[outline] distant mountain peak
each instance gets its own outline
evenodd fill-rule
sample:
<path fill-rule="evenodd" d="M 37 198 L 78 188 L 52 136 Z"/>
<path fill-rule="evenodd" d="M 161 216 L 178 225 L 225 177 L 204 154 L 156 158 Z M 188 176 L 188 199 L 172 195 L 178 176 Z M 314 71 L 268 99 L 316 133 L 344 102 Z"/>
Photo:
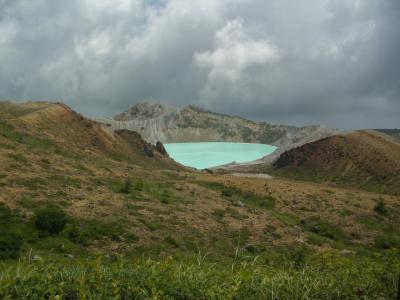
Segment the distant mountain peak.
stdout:
<path fill-rule="evenodd" d="M 127 110 L 122 113 L 115 116 L 113 120 L 121 121 L 138 120 L 142 120 L 158 118 L 165 114 L 173 112 L 178 110 L 177 108 L 168 105 L 153 101 L 146 101 L 144 102 L 140 102 L 136 104 Z"/>

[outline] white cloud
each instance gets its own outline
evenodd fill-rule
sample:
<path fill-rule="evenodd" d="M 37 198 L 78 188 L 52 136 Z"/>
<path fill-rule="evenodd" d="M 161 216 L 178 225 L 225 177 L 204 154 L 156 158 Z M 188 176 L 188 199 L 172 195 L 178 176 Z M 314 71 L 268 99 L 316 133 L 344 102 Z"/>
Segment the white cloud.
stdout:
<path fill-rule="evenodd" d="M 83 0 L 84 5 L 85 5 L 90 17 L 94 19 L 104 14 L 110 14 L 114 13 L 118 14 L 124 14 L 128 13 L 133 9 L 139 6 L 140 2 L 136 0 Z"/>
<path fill-rule="evenodd" d="M 10 40 L 17 34 L 17 30 L 14 23 L 9 21 L 7 22 L 0 22 L 0 47 L 5 47 Z"/>
<path fill-rule="evenodd" d="M 339 126 L 348 106 L 368 114 L 372 120 L 376 114 L 368 103 L 375 101 L 382 112 L 388 112 L 386 102 L 394 106 L 388 110 L 394 119 L 398 119 L 400 92 L 398 81 L 400 68 L 397 50 L 399 46 L 399 0 L 310 0 L 306 1 L 278 0 L 78 0 L 61 1 L 0 0 L 0 98 L 59 99 L 88 114 L 111 115 L 141 100 L 151 98 L 174 105 L 199 104 L 224 112 L 268 119 L 278 122 L 285 116 L 311 123 L 328 115 L 340 116 Z M 379 118 L 383 122 L 390 118 Z"/>
<path fill-rule="evenodd" d="M 253 81 L 253 85 L 257 80 L 253 75 L 252 68 L 257 67 L 267 71 L 274 65 L 278 64 L 281 58 L 281 54 L 277 46 L 266 39 L 258 39 L 252 36 L 249 30 L 245 27 L 243 19 L 235 19 L 229 21 L 220 29 L 215 34 L 214 49 L 201 52 L 194 55 L 195 64 L 201 70 L 206 71 L 206 78 L 204 86 L 199 90 L 199 97 L 202 104 L 209 106 L 215 106 L 216 99 L 225 98 L 229 98 L 233 105 L 238 105 L 245 102 L 252 102 L 254 96 L 250 88 L 249 81 Z"/>
<path fill-rule="evenodd" d="M 228 76 L 236 73 L 236 75 L 247 68 L 254 65 L 262 65 L 276 63 L 280 57 L 280 53 L 277 47 L 269 41 L 265 39 L 255 39 L 247 32 L 242 19 L 236 19 L 227 22 L 225 26 L 216 32 L 215 37 L 215 49 L 211 51 L 207 51 L 195 53 L 194 57 L 197 64 L 201 67 L 211 67 L 211 73 L 226 73 Z"/>
<path fill-rule="evenodd" d="M 111 52 L 112 48 L 112 40 L 110 34 L 106 31 L 96 31 L 91 34 L 89 38 L 79 38 L 75 39 L 75 44 L 76 52 L 80 58 L 84 61 L 86 61 L 92 57 L 99 58 L 107 55 Z"/>

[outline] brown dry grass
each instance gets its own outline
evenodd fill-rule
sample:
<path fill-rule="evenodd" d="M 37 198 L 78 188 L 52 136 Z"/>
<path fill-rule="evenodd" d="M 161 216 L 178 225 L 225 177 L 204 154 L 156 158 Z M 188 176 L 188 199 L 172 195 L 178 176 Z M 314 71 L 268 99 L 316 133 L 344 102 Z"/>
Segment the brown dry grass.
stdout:
<path fill-rule="evenodd" d="M 385 134 L 374 131 L 358 131 L 348 134 L 329 137 L 291 150 L 281 155 L 275 164 L 275 172 L 281 175 L 303 179 L 308 179 L 316 181 L 334 182 L 340 186 L 358 187 L 373 191 L 400 195 L 400 144 Z"/>

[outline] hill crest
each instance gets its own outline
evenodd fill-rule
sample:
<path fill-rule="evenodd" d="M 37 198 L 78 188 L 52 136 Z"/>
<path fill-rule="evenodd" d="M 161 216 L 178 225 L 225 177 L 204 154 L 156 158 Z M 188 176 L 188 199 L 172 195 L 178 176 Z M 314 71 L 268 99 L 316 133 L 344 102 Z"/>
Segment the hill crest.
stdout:
<path fill-rule="evenodd" d="M 376 131 L 368 130 L 363 131 L 357 131 L 347 134 L 338 135 L 329 137 L 294 148 L 284 153 L 275 161 L 274 166 L 278 173 L 286 176 L 317 181 L 325 181 L 337 183 L 341 185 L 352 186 L 358 187 L 377 192 L 382 192 L 400 195 L 400 144 L 387 135 Z"/>

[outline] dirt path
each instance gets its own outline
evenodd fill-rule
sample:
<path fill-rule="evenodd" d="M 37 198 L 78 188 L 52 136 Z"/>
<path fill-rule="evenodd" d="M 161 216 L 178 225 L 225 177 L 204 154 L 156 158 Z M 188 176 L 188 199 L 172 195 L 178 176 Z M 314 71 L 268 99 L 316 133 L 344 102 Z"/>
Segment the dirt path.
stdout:
<path fill-rule="evenodd" d="M 273 177 L 267 174 L 263 174 L 259 173 L 260 174 L 241 173 L 233 173 L 230 175 L 238 177 L 255 178 L 268 179 L 272 179 Z"/>

